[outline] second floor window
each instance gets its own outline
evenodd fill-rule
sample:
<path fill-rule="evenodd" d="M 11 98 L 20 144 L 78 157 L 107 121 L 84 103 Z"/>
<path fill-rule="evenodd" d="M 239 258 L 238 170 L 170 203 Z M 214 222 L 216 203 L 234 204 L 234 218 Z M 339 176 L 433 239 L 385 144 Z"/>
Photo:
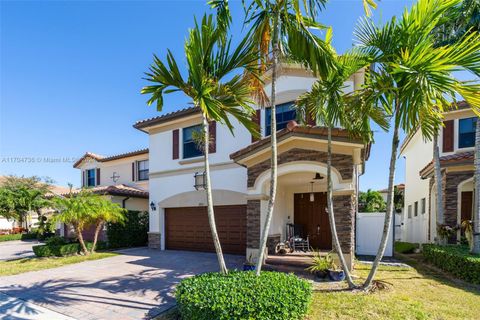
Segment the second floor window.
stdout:
<path fill-rule="evenodd" d="M 288 122 L 296 119 L 296 112 L 293 106 L 294 104 L 292 101 L 287 103 L 281 104 L 276 106 L 276 111 L 277 131 L 285 128 Z M 271 134 L 271 108 L 266 109 L 265 126 L 266 130 L 265 131 L 267 136 Z"/>
<path fill-rule="evenodd" d="M 414 204 L 414 215 L 415 217 L 418 216 L 418 202 L 417 200 Z"/>
<path fill-rule="evenodd" d="M 96 170 L 94 169 L 90 169 L 86 171 L 86 179 L 87 187 L 91 187 L 95 186 L 95 174 Z"/>
<path fill-rule="evenodd" d="M 148 180 L 149 168 L 149 164 L 148 160 L 144 160 L 142 161 L 138 161 L 137 164 L 137 168 L 138 172 L 137 177 L 138 175 L 138 180 Z"/>
<path fill-rule="evenodd" d="M 424 214 L 426 213 L 426 198 L 422 198 L 421 201 L 421 213 Z"/>
<path fill-rule="evenodd" d="M 471 117 L 473 118 L 469 118 L 461 119 L 459 120 L 458 141 L 458 148 L 462 148 L 473 147 L 475 144 L 475 139 L 476 117 Z"/>
<path fill-rule="evenodd" d="M 201 149 L 198 145 L 197 141 L 195 141 L 195 136 L 201 133 L 202 129 L 202 125 L 197 125 L 191 127 L 183 128 L 183 158 L 185 159 L 199 156 L 203 155 L 203 153 Z"/>
<path fill-rule="evenodd" d="M 412 218 L 412 205 L 409 205 L 408 208 L 408 218 Z"/>

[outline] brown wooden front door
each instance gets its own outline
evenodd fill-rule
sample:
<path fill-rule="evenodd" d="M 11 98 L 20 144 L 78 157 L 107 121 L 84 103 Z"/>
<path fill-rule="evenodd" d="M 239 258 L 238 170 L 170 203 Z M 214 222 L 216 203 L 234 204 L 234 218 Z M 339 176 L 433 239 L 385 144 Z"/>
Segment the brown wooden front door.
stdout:
<path fill-rule="evenodd" d="M 328 215 L 326 211 L 326 193 L 314 193 L 314 202 L 310 201 L 310 193 L 300 193 L 294 195 L 294 223 L 302 225 L 305 232 L 309 237 L 310 244 L 314 249 L 331 250 L 332 248 L 332 239 Z"/>
<path fill-rule="evenodd" d="M 167 208 L 165 211 L 165 218 L 166 248 L 174 250 L 183 250 L 213 252 L 215 251 L 208 220 L 206 207 L 186 207 L 184 208 Z M 215 217 L 217 229 L 222 247 L 223 252 L 235 254 L 245 254 L 246 250 L 246 205 L 231 205 L 229 206 L 215 206 Z"/>
<path fill-rule="evenodd" d="M 461 192 L 461 223 L 465 220 L 472 220 L 473 198 L 473 192 L 471 191 L 467 191 L 465 192 Z"/>

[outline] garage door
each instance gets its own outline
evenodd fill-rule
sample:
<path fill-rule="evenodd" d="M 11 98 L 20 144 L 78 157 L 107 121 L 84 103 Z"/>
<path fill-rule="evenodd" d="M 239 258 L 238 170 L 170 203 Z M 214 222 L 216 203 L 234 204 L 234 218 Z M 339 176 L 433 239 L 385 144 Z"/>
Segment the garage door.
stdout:
<path fill-rule="evenodd" d="M 169 208 L 165 210 L 166 242 L 166 248 L 174 250 L 184 250 L 214 252 L 215 250 L 208 221 L 207 211 L 206 207 L 190 207 L 186 208 Z M 232 205 L 230 206 L 215 206 L 215 217 L 217 229 L 222 247 L 223 253 L 245 254 L 246 246 L 246 205 Z"/>

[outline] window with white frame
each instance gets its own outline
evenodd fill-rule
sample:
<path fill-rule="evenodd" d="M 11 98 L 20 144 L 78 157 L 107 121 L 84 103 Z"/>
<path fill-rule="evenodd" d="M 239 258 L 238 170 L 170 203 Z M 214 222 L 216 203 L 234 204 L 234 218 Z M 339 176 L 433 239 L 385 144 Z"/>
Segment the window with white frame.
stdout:
<path fill-rule="evenodd" d="M 194 126 L 183 128 L 183 158 L 186 159 L 195 157 L 203 155 L 203 153 L 200 147 L 199 146 L 197 141 L 195 141 L 195 134 L 197 133 L 198 134 L 202 132 L 202 127 L 201 125 L 198 125 Z"/>
<path fill-rule="evenodd" d="M 137 176 L 139 181 L 146 180 L 148 180 L 149 168 L 149 161 L 147 160 L 137 161 Z"/>
<path fill-rule="evenodd" d="M 458 148 L 464 148 L 473 147 L 475 144 L 475 135 L 476 121 L 477 117 L 473 117 L 469 118 L 459 119 L 458 132 Z"/>
<path fill-rule="evenodd" d="M 425 214 L 426 212 L 426 198 L 422 198 L 421 201 L 421 214 Z"/>
<path fill-rule="evenodd" d="M 294 107 L 294 102 L 289 102 L 277 105 L 276 106 L 276 121 L 277 131 L 283 129 L 287 126 L 288 122 L 296 119 L 296 111 Z M 266 136 L 271 135 L 271 109 L 269 108 L 265 110 L 266 114 L 265 120 Z"/>
<path fill-rule="evenodd" d="M 414 215 L 415 217 L 418 216 L 418 201 L 415 201 L 414 206 Z"/>
<path fill-rule="evenodd" d="M 412 205 L 409 205 L 408 208 L 408 218 L 412 218 Z"/>

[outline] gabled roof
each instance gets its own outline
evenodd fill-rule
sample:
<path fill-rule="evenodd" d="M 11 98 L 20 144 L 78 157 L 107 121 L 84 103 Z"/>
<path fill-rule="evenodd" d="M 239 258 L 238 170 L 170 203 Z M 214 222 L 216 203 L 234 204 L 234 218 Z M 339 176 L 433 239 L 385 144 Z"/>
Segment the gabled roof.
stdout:
<path fill-rule="evenodd" d="M 473 164 L 474 158 L 474 151 L 466 151 L 468 152 L 457 153 L 440 157 L 440 163 L 441 167 L 449 167 L 453 166 L 469 164 Z M 433 158 L 425 167 L 421 169 L 419 173 L 422 179 L 426 178 L 434 171 Z"/>
<path fill-rule="evenodd" d="M 78 160 L 74 163 L 73 167 L 76 168 L 87 158 L 91 158 L 99 162 L 106 162 L 115 160 L 125 158 L 131 157 L 143 154 L 148 154 L 150 149 L 146 148 L 142 149 L 111 156 L 103 156 L 89 152 L 86 152 L 84 156 L 83 156 Z"/>
<path fill-rule="evenodd" d="M 309 125 L 305 126 L 298 125 L 296 121 L 290 121 L 284 129 L 277 131 L 277 143 L 292 136 L 321 138 L 326 140 L 328 135 L 328 130 L 326 127 L 312 126 Z M 271 138 L 268 136 L 250 145 L 231 154 L 230 153 L 230 158 L 235 161 L 242 159 L 263 149 L 269 146 Z M 338 128 L 332 128 L 332 140 L 337 141 L 341 141 L 364 144 L 360 139 L 353 139 L 346 130 Z M 371 148 L 366 148 L 366 159 L 368 159 L 368 152 Z"/>
<path fill-rule="evenodd" d="M 139 188 L 122 184 L 118 184 L 120 185 L 104 186 L 93 187 L 86 189 L 96 194 L 104 195 L 121 196 L 131 197 L 144 198 L 149 199 L 149 192 Z M 75 195 L 81 192 L 81 189 L 74 189 L 71 194 Z M 62 196 L 66 197 L 70 196 L 70 191 L 60 194 Z"/>
<path fill-rule="evenodd" d="M 186 117 L 197 114 L 200 114 L 200 110 L 198 107 L 192 106 L 162 115 L 150 118 L 144 120 L 138 121 L 132 126 L 139 130 L 146 132 L 144 129 L 151 126 L 156 125 L 180 118 Z"/>

